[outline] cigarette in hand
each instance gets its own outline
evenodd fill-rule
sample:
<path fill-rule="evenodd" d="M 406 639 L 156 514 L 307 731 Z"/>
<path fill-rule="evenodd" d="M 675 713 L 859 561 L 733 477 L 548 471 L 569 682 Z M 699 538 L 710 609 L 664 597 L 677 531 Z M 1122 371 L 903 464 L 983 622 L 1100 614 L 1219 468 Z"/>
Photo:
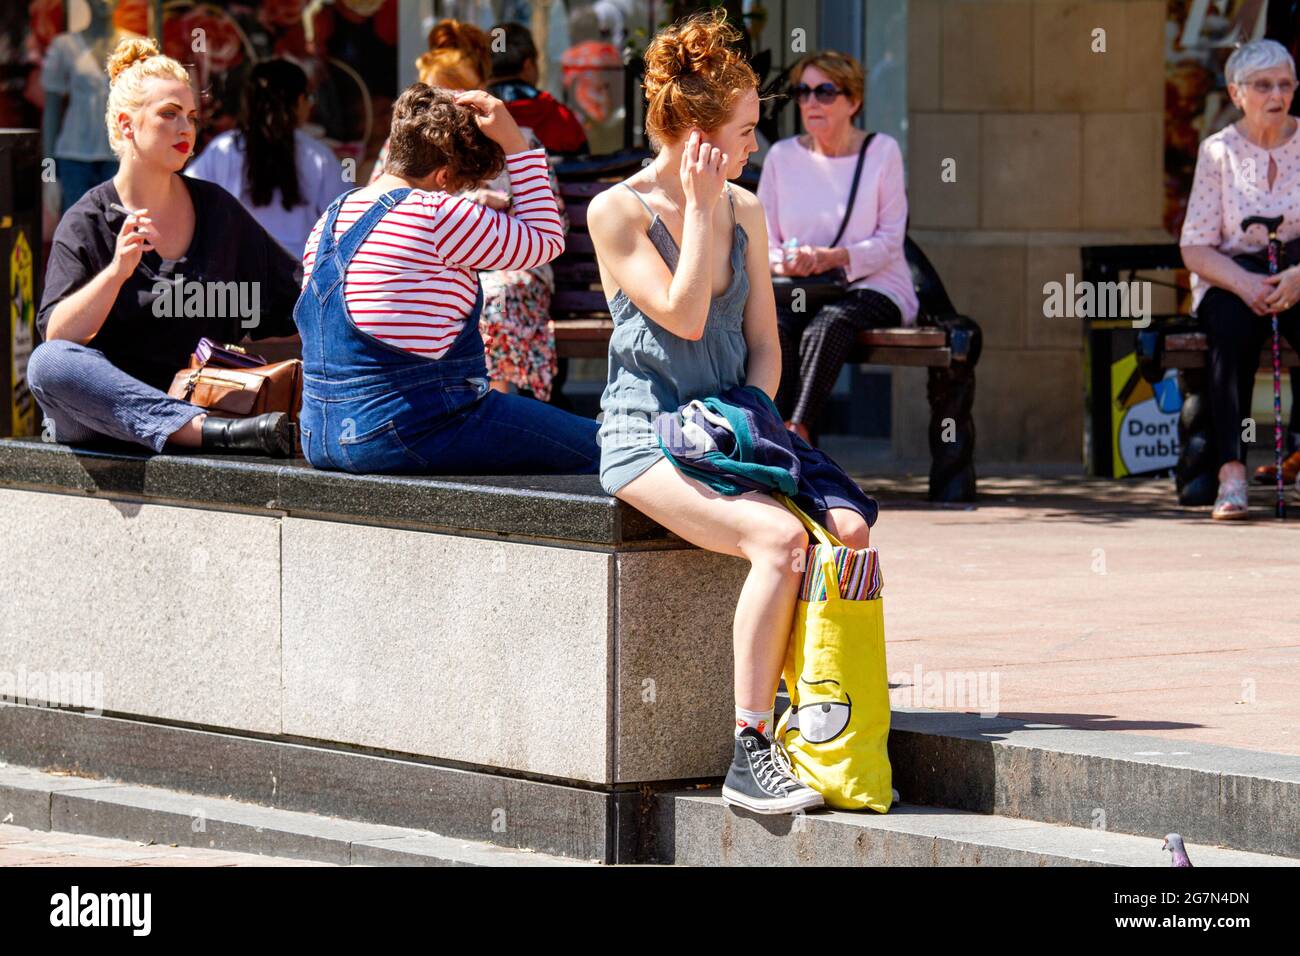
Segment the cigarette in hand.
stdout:
<path fill-rule="evenodd" d="M 110 203 L 110 208 L 117 210 L 128 216 L 134 216 L 138 214 L 118 203 Z M 135 233 L 142 231 L 138 225 L 134 229 Z"/>

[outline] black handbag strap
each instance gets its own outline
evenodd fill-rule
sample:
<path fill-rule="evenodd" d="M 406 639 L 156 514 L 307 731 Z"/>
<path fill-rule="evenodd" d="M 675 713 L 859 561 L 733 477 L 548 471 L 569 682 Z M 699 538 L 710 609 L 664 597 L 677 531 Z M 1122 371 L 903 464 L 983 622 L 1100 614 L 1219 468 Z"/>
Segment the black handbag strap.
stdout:
<path fill-rule="evenodd" d="M 843 220 L 835 237 L 830 244 L 831 248 L 837 247 L 845 231 L 853 213 L 856 196 L 859 186 L 861 174 L 867 149 L 875 135 L 873 131 L 865 137 L 859 151 L 847 207 Z"/>

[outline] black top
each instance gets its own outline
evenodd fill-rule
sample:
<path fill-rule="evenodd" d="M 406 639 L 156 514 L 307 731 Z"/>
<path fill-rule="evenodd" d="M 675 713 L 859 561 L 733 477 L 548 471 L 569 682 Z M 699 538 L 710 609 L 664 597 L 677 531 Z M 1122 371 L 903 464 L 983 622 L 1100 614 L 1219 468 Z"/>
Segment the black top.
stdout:
<path fill-rule="evenodd" d="M 178 370 L 188 365 L 191 353 L 203 335 L 224 343 L 238 343 L 246 334 L 256 339 L 297 334 L 291 315 L 301 287 L 302 266 L 279 245 L 232 195 L 217 184 L 181 175 L 191 195 L 196 217 L 193 239 L 183 258 L 164 261 L 156 250 L 145 251 L 134 273 L 125 281 L 100 331 L 86 344 L 102 351 L 118 368 L 164 391 Z M 43 338 L 54 306 L 111 264 L 125 214 L 109 206 L 122 202 L 111 179 L 89 190 L 64 214 L 54 234 L 37 323 Z M 241 284 L 227 288 L 243 297 L 194 293 L 191 282 Z M 257 285 L 258 320 L 244 317 L 237 305 L 242 304 L 250 311 L 254 281 Z M 216 315 L 194 314 L 202 303 L 214 303 Z M 155 316 L 155 301 L 164 289 L 170 300 L 159 306 L 162 316 Z M 177 296 L 176 278 L 184 280 Z"/>

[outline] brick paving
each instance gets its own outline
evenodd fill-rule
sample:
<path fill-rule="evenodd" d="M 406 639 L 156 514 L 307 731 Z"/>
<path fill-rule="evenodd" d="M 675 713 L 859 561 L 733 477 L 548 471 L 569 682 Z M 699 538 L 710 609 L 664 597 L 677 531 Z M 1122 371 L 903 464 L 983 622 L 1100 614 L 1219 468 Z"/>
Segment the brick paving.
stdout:
<path fill-rule="evenodd" d="M 0 867 L 169 867 L 330 866 L 334 864 L 232 852 L 202 848 L 142 844 L 137 842 L 76 834 L 31 830 L 11 825 L 0 825 Z"/>
<path fill-rule="evenodd" d="M 947 676 L 978 675 L 996 695 L 999 716 L 1084 729 L 1118 731 L 1286 754 L 1300 754 L 1300 499 L 1289 491 L 1290 520 L 1278 522 L 1271 517 L 1272 488 L 1251 488 L 1252 521 L 1212 522 L 1207 508 L 1179 508 L 1171 480 L 1088 480 L 1064 477 L 981 477 L 977 506 L 941 507 L 923 502 L 925 478 L 857 476 L 883 506 L 871 543 L 881 549 L 889 672 L 896 705 L 982 713 L 986 708 L 946 693 Z"/>

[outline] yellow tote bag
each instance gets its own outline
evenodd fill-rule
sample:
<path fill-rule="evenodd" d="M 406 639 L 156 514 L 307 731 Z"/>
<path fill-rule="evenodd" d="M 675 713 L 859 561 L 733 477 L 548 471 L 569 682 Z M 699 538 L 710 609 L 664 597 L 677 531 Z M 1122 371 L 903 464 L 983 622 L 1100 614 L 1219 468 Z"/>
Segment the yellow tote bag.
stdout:
<path fill-rule="evenodd" d="M 839 809 L 871 809 L 885 814 L 892 803 L 890 763 L 886 749 L 891 717 L 885 654 L 882 600 L 844 600 L 841 595 L 833 548 L 845 546 L 780 492 L 774 495 L 799 518 L 823 547 L 812 552 L 820 558 L 821 569 L 809 566 L 804 574 L 821 573 L 825 582 L 826 600 L 799 600 L 783 674 L 791 705 L 778 722 L 774 734 L 788 752 L 797 778 L 821 793 L 828 807 Z"/>

